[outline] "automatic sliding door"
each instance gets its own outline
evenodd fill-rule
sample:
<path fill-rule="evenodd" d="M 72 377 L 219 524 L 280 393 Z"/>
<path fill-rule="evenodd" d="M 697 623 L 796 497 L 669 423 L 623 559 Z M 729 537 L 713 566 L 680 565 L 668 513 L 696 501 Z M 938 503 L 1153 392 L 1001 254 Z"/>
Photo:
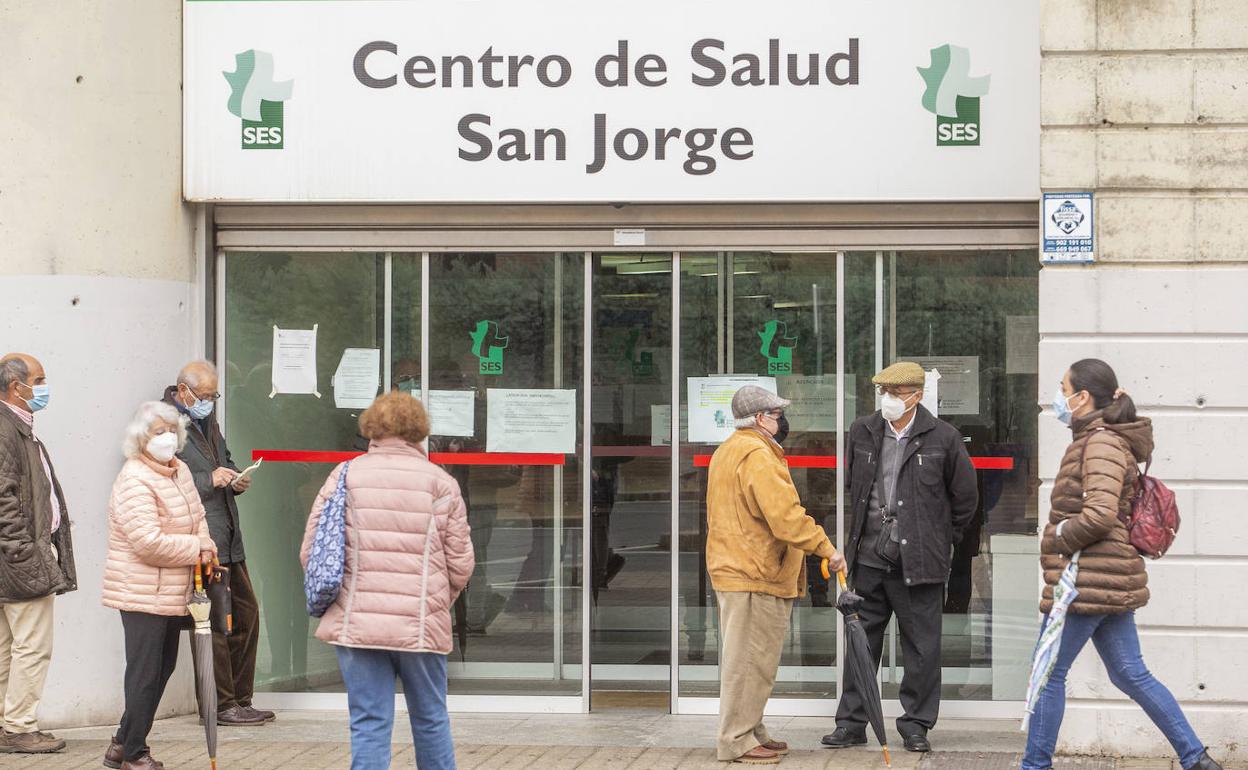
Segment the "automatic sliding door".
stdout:
<path fill-rule="evenodd" d="M 661 693 L 664 705 L 670 688 L 671 418 L 672 275 L 670 254 L 593 254 L 592 465 L 591 546 L 591 654 L 596 704 L 606 701 L 601 691 L 646 691 Z"/>
<path fill-rule="evenodd" d="M 428 392 L 434 426 L 429 449 L 459 482 L 467 503 L 477 565 L 467 589 L 453 608 L 456 639 L 450 662 L 450 693 L 460 695 L 581 695 L 582 509 L 581 474 L 585 435 L 581 432 L 584 254 L 442 253 L 430 255 Z"/>

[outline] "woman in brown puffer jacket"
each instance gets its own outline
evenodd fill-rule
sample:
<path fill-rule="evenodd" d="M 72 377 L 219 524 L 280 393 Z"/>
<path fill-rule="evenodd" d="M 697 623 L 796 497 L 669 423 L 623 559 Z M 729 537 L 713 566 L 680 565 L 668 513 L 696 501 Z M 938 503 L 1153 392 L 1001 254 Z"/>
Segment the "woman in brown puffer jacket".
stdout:
<path fill-rule="evenodd" d="M 1052 767 L 1052 757 L 1064 711 L 1066 675 L 1085 643 L 1091 639 L 1115 686 L 1135 700 L 1170 741 L 1186 770 L 1220 770 L 1220 766 L 1209 756 L 1169 690 L 1152 676 L 1142 660 L 1134 615 L 1149 599 L 1145 562 L 1130 542 L 1124 520 L 1130 513 L 1139 464 L 1152 457 L 1153 433 L 1150 419 L 1137 416 L 1132 399 L 1120 389 L 1113 368 L 1098 359 L 1084 359 L 1073 364 L 1063 378 L 1053 402 L 1055 416 L 1072 428 L 1073 440 L 1066 450 L 1052 491 L 1050 521 L 1044 529 L 1041 547 L 1045 584 L 1041 609 L 1047 616 L 1053 605 L 1053 590 L 1071 558 L 1078 554 L 1077 594 L 1067 613 L 1055 664 L 1043 690 L 1036 699 L 1028 733 L 1027 748 L 1019 770 L 1047 770 Z"/>

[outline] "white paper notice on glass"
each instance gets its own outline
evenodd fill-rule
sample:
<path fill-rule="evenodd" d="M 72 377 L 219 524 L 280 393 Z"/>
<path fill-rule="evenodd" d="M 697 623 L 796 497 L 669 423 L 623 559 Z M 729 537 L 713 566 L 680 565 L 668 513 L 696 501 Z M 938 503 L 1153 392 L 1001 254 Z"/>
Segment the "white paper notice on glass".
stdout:
<path fill-rule="evenodd" d="M 366 348 L 346 348 L 343 353 L 331 382 L 334 392 L 335 407 L 341 409 L 367 409 L 376 397 L 380 382 L 380 349 Z"/>
<path fill-rule="evenodd" d="M 568 454 L 575 452 L 576 432 L 576 389 L 487 389 L 487 452 L 553 453 Z"/>
<path fill-rule="evenodd" d="M 719 444 L 726 440 L 735 430 L 731 401 L 737 390 L 747 385 L 756 385 L 777 394 L 776 377 L 749 375 L 725 375 L 710 377 L 692 377 L 687 380 L 689 408 L 689 442 Z"/>
<path fill-rule="evenodd" d="M 320 324 L 315 324 L 311 330 L 280 329 L 275 324 L 273 328 L 272 383 L 271 399 L 278 394 L 312 394 L 319 398 L 322 397 L 317 388 L 316 351 L 317 329 Z"/>
<path fill-rule="evenodd" d="M 671 405 L 651 405 L 650 409 L 651 413 L 650 420 L 651 446 L 670 446 L 672 437 L 671 414 Z M 688 428 L 688 410 L 682 410 L 680 429 L 682 440 L 687 436 Z"/>
<path fill-rule="evenodd" d="M 1038 349 L 1039 341 L 1038 316 L 1030 315 L 1026 316 L 1006 316 L 1006 373 L 1011 374 L 1038 374 Z"/>
<path fill-rule="evenodd" d="M 779 380 L 779 395 L 793 403 L 785 412 L 792 432 L 834 432 L 836 423 L 836 404 L 837 396 L 835 375 L 812 376 L 788 376 Z M 855 384 L 855 375 L 845 374 L 846 398 L 845 413 L 846 428 L 851 424 L 857 411 Z"/>
<path fill-rule="evenodd" d="M 941 373 L 935 369 L 925 371 L 925 376 L 924 395 L 921 403 L 932 415 L 938 417 L 940 412 L 939 407 L 939 382 L 942 378 Z"/>
<path fill-rule="evenodd" d="M 980 376 L 978 356 L 931 356 L 911 358 L 927 371 L 934 369 L 940 372 L 940 412 L 947 415 L 978 415 L 980 411 Z"/>
<path fill-rule="evenodd" d="M 475 436 L 475 390 L 429 390 L 428 409 L 431 426 L 431 434 L 439 436 L 470 437 Z"/>

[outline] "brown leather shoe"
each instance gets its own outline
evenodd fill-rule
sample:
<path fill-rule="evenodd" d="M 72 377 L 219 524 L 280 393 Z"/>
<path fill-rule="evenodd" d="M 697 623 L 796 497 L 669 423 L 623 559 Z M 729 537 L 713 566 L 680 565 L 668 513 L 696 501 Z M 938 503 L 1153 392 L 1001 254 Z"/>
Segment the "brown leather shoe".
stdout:
<path fill-rule="evenodd" d="M 764 746 L 760 745 L 734 760 L 735 763 L 752 764 L 779 764 L 781 760 L 780 754 Z"/>
<path fill-rule="evenodd" d="M 135 760 L 124 761 L 121 765 L 120 770 L 164 770 L 165 766 L 160 762 L 156 760 L 149 753 L 145 753 Z"/>
<path fill-rule="evenodd" d="M 277 715 L 272 711 L 256 709 L 249 704 L 244 706 L 241 706 L 242 710 L 251 715 L 259 718 L 264 722 L 268 722 L 275 721 Z"/>
<path fill-rule="evenodd" d="M 267 721 L 263 716 L 255 715 L 247 709 L 238 705 L 234 705 L 222 711 L 218 711 L 217 720 L 218 725 L 229 726 L 258 726 L 263 724 Z"/>
<path fill-rule="evenodd" d="M 117 741 L 115 736 L 110 739 L 110 744 L 104 756 L 103 763 L 104 766 L 113 770 L 118 770 L 122 765 L 124 761 L 124 752 L 123 745 Z"/>
<path fill-rule="evenodd" d="M 60 752 L 66 747 L 65 741 L 54 736 L 49 733 L 38 732 L 22 733 L 11 733 L 6 731 L 0 741 L 0 751 L 8 753 L 40 754 Z"/>
<path fill-rule="evenodd" d="M 786 756 L 789 752 L 789 747 L 787 743 L 779 741 L 770 741 L 762 744 L 763 747 L 774 752 L 780 756 Z"/>

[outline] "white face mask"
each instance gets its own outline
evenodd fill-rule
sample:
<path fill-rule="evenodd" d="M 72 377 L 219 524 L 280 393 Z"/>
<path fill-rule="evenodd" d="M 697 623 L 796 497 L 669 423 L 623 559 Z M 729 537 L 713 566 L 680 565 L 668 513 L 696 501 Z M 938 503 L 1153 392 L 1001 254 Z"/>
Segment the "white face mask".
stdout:
<path fill-rule="evenodd" d="M 902 418 L 913 407 L 907 408 L 906 401 L 890 393 L 887 393 L 882 396 L 881 403 L 881 415 L 888 421 L 893 422 Z M 911 396 L 917 395 L 917 391 L 916 393 Z"/>
<path fill-rule="evenodd" d="M 178 440 L 177 434 L 173 432 L 167 432 L 155 436 L 150 439 L 146 446 L 146 450 L 149 455 L 160 462 L 169 462 L 175 455 L 177 450 Z"/>

